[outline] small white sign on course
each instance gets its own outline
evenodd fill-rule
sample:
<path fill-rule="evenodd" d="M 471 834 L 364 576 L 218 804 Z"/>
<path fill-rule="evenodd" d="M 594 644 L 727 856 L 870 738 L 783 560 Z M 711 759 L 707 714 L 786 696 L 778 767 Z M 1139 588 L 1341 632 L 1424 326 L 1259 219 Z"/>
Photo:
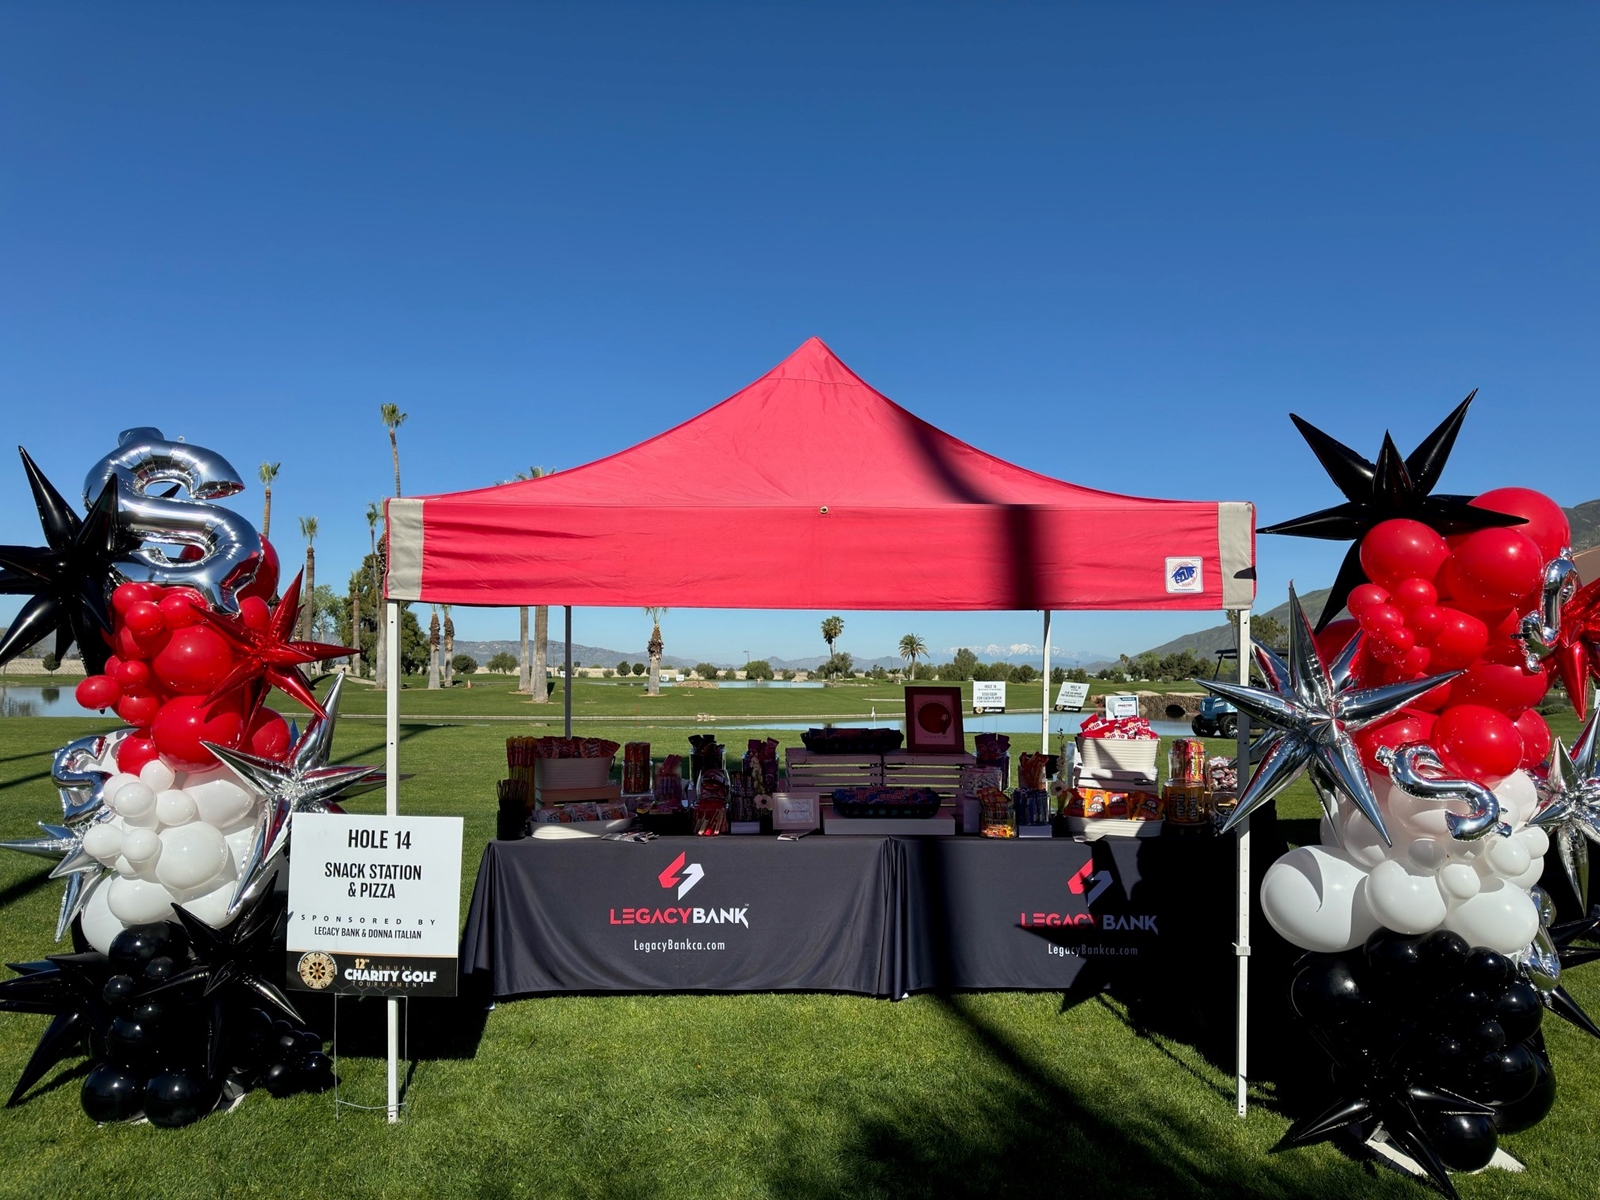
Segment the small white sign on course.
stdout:
<path fill-rule="evenodd" d="M 1090 685 L 1086 682 L 1065 681 L 1061 684 L 1059 692 L 1055 702 L 1055 707 L 1072 711 L 1081 711 L 1089 695 Z"/>
<path fill-rule="evenodd" d="M 290 848 L 287 983 L 297 989 L 341 994 L 454 996 L 457 989 L 462 821 L 459 817 L 398 817 L 303 812 L 293 817 Z"/>
<path fill-rule="evenodd" d="M 1006 706 L 1006 681 L 973 681 L 973 711 L 1004 711 Z"/>
<path fill-rule="evenodd" d="M 1131 694 L 1107 694 L 1105 698 L 1105 714 L 1108 719 L 1116 719 L 1139 716 L 1139 704 L 1137 695 Z"/>

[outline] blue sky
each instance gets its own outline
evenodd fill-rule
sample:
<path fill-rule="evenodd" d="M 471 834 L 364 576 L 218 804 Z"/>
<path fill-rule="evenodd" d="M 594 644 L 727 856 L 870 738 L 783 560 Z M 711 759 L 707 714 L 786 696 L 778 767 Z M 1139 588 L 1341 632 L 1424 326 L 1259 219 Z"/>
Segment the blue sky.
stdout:
<path fill-rule="evenodd" d="M 273 529 L 287 559 L 300 554 L 293 518 L 317 515 L 319 579 L 343 579 L 367 545 L 363 506 L 393 487 L 379 403 L 400 403 L 403 481 L 411 494 L 479 486 L 532 464 L 569 467 L 641 440 L 724 398 L 816 333 L 878 389 L 958 436 L 1029 467 L 1090 486 L 1164 497 L 1254 499 L 1265 524 L 1337 499 L 1287 419 L 1291 408 L 1371 454 L 1388 426 L 1406 450 L 1470 389 L 1482 389 L 1444 487 L 1539 486 L 1567 505 L 1597 496 L 1597 96 L 1600 12 L 1590 6 L 730 5 L 56 5 L 9 7 L 0 52 L 0 413 L 64 491 L 132 424 L 151 424 L 222 451 L 250 478 L 261 459 L 282 460 Z M 682 612 L 667 617 L 668 652 L 723 658 L 820 653 L 819 614 Z M 934 647 L 1038 642 L 1033 614 L 847 614 L 846 649 L 880 655 L 911 629 Z M 1073 614 L 1057 619 L 1057 646 L 1130 652 L 1207 622 L 1202 615 Z M 1259 548 L 1263 606 L 1330 580 L 1342 546 L 1264 537 Z M 649 629 L 636 610 L 580 610 L 576 637 L 585 643 L 637 649 Z M 0 460 L 0 541 L 38 541 L 19 465 Z M 514 612 L 460 612 L 461 637 L 514 637 Z M 238 505 L 259 518 L 257 486 Z"/>

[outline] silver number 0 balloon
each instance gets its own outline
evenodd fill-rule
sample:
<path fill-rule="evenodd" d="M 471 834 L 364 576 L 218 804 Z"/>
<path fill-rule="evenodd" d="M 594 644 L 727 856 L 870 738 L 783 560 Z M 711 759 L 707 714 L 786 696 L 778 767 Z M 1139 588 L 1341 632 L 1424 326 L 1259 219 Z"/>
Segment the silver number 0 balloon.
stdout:
<path fill-rule="evenodd" d="M 119 521 L 126 530 L 147 540 L 196 547 L 203 553 L 197 561 L 178 561 L 152 546 L 143 546 L 113 565 L 123 581 L 192 587 L 200 591 L 217 610 L 236 611 L 238 591 L 254 578 L 263 556 L 261 537 L 250 523 L 235 512 L 206 502 L 234 495 L 246 485 L 223 456 L 202 447 L 166 440 L 158 428 L 140 427 L 121 432 L 116 450 L 96 463 L 85 478 L 84 491 L 86 506 L 110 478 L 117 480 Z M 188 493 L 187 498 L 153 496 L 149 490 L 160 484 L 177 484 Z"/>

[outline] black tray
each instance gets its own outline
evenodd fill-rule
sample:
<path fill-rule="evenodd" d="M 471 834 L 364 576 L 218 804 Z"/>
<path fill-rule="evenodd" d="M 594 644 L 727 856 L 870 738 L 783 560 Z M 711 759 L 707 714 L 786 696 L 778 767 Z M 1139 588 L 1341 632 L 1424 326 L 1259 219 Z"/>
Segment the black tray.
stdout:
<path fill-rule="evenodd" d="M 925 788 L 918 789 L 883 787 L 835 789 L 831 795 L 833 809 L 836 816 L 844 818 L 863 818 L 922 819 L 938 816 L 942 801 L 935 791 Z"/>
<path fill-rule="evenodd" d="M 813 728 L 802 734 L 802 742 L 809 751 L 820 754 L 880 754 L 898 751 L 904 740 L 903 731 L 892 728 Z"/>

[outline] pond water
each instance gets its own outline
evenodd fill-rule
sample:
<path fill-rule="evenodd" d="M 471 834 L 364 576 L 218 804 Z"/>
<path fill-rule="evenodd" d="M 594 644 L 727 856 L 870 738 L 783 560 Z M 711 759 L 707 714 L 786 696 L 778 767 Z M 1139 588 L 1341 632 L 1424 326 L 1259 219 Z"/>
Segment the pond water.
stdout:
<path fill-rule="evenodd" d="M 767 688 L 806 689 L 820 689 L 824 687 L 824 683 L 820 681 L 774 681 L 752 680 L 732 680 L 728 681 L 717 681 L 715 686 L 720 689 Z M 664 680 L 661 684 L 662 688 L 680 686 Z"/>
<path fill-rule="evenodd" d="M 897 728 L 904 731 L 904 720 L 885 717 L 874 719 L 752 722 L 735 716 L 704 723 L 742 729 L 767 730 L 805 730 L 818 727 L 851 728 Z M 997 714 L 963 717 L 965 733 L 1039 734 L 1040 729 L 1039 714 Z M 1052 714 L 1050 726 L 1052 738 L 1065 734 L 1076 734 L 1090 713 L 1077 714 Z M 1152 728 L 1164 737 L 1184 737 L 1193 736 L 1190 726 L 1182 721 L 1151 721 Z"/>
<path fill-rule="evenodd" d="M 24 686 L 0 685 L 0 717 L 57 716 L 83 717 L 101 715 L 78 705 L 75 698 L 75 686 Z"/>

